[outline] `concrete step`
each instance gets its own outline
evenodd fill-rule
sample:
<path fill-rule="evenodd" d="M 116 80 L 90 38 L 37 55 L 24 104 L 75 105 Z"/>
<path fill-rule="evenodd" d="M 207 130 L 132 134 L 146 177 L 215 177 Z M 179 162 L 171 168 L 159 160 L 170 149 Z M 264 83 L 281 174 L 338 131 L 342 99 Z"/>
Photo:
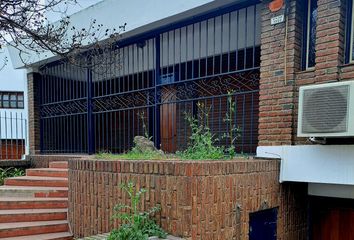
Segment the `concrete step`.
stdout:
<path fill-rule="evenodd" d="M 36 168 L 34 169 L 27 169 L 26 171 L 26 175 L 29 176 L 33 176 L 50 177 L 58 177 L 67 178 L 68 176 L 68 171 L 67 169 L 55 168 Z"/>
<path fill-rule="evenodd" d="M 2 238 L 2 240 L 72 240 L 73 238 L 71 233 L 67 232 L 59 232 L 61 233 L 56 233 L 42 234 L 36 235 L 24 236 L 16 237 Z"/>
<path fill-rule="evenodd" d="M 66 161 L 53 161 L 55 162 L 50 162 L 49 164 L 49 168 L 53 168 L 66 169 L 68 168 L 68 162 Z"/>
<path fill-rule="evenodd" d="M 43 221 L 27 222 L 5 223 L 0 223 L 0 238 L 11 237 L 34 235 L 49 233 L 66 232 L 68 232 L 68 223 L 65 219 L 64 221 Z"/>
<path fill-rule="evenodd" d="M 0 210 L 21 209 L 46 209 L 67 208 L 68 206 L 68 199 L 66 198 L 18 198 L 4 197 L 0 197 Z"/>
<path fill-rule="evenodd" d="M 27 176 L 22 176 L 24 177 L 17 177 L 9 178 L 5 179 L 5 181 L 4 185 L 11 186 L 34 186 L 53 187 L 67 187 L 68 185 L 68 180 L 67 178 L 47 177 Z"/>
<path fill-rule="evenodd" d="M 22 197 L 29 198 L 40 197 L 42 198 L 47 197 L 52 198 L 50 197 L 58 198 L 63 197 L 67 197 L 68 195 L 68 188 L 66 187 L 49 187 L 27 186 L 0 186 L 0 196 L 3 197 Z"/>
<path fill-rule="evenodd" d="M 0 223 L 25 222 L 38 221 L 44 221 L 63 220 L 67 220 L 67 209 L 63 208 L 64 209 L 22 209 L 4 210 L 0 210 Z"/>

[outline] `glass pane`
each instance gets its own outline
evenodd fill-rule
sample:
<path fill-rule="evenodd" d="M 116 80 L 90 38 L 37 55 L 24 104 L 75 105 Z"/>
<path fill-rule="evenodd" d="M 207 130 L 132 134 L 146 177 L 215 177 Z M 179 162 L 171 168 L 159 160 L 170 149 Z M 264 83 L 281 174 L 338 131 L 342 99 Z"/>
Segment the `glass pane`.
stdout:
<path fill-rule="evenodd" d="M 7 100 L 3 100 L 3 108 L 9 108 L 9 101 Z"/>
<path fill-rule="evenodd" d="M 18 104 L 18 108 L 24 108 L 24 102 L 23 101 L 19 101 Z"/>
<path fill-rule="evenodd" d="M 17 98 L 18 96 L 18 101 L 23 101 L 24 99 L 24 97 L 22 93 L 20 94 L 18 94 Z"/>
<path fill-rule="evenodd" d="M 17 106 L 16 101 L 10 101 L 10 107 L 13 108 L 17 108 Z"/>
<path fill-rule="evenodd" d="M 3 94 L 3 100 L 7 100 L 5 101 L 9 100 L 9 95 L 7 94 Z"/>
<path fill-rule="evenodd" d="M 309 24 L 309 28 L 308 35 L 309 33 L 308 40 L 308 67 L 313 67 L 315 64 L 315 57 L 316 49 L 315 51 L 316 43 L 316 35 L 317 15 L 317 1 L 315 0 L 311 0 L 310 5 L 310 11 Z"/>
<path fill-rule="evenodd" d="M 16 94 L 11 94 L 10 96 L 10 100 L 15 101 L 16 101 Z"/>

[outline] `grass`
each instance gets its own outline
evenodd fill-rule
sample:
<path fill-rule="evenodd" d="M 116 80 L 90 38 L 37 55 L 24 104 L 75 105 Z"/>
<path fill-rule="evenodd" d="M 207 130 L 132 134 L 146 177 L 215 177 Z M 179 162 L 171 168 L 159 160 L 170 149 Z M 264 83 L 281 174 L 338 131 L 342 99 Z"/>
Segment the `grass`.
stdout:
<path fill-rule="evenodd" d="M 170 159 L 169 155 L 165 155 L 158 152 L 152 152 L 154 151 L 148 152 L 144 152 L 144 153 L 133 151 L 131 151 L 123 154 L 119 154 L 105 153 L 106 152 L 96 154 L 95 158 L 97 159 L 114 160 L 163 160 Z"/>
<path fill-rule="evenodd" d="M 165 154 L 163 155 L 157 152 L 149 152 L 143 153 L 131 151 L 123 154 L 115 154 L 104 152 L 99 153 L 95 155 L 95 159 L 112 160 L 184 160 L 188 161 L 189 160 L 206 161 L 210 161 L 215 160 L 213 161 L 224 160 L 233 160 L 226 156 L 223 158 L 219 158 L 215 159 L 211 158 L 189 158 L 186 156 L 182 154 Z M 246 154 L 236 154 L 234 158 L 233 159 L 238 159 L 242 158 L 245 159 L 249 159 L 250 156 Z"/>
<path fill-rule="evenodd" d="M 24 169 L 20 168 L 8 167 L 10 168 L 0 168 L 0 185 L 3 185 L 6 178 L 13 177 L 24 176 L 25 174 L 25 173 Z"/>

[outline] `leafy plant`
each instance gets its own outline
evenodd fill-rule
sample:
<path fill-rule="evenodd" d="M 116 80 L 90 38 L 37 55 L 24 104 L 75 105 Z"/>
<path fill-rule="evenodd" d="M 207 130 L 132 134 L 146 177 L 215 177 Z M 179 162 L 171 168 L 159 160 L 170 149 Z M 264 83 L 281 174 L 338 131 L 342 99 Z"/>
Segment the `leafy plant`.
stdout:
<path fill-rule="evenodd" d="M 132 181 L 130 181 L 126 184 L 123 184 L 119 187 L 127 194 L 130 200 L 130 205 L 122 204 L 115 205 L 113 219 L 118 219 L 122 221 L 122 225 L 117 229 L 113 230 L 107 240 L 146 240 L 152 236 L 157 236 L 160 238 L 164 238 L 168 235 L 155 223 L 155 221 L 150 217 L 160 210 L 160 206 L 156 206 L 147 211 L 139 211 L 138 207 L 141 200 L 142 196 L 146 191 L 145 189 L 137 189 Z"/>
<path fill-rule="evenodd" d="M 189 143 L 187 149 L 181 152 L 177 152 L 178 156 L 184 159 L 202 160 L 213 159 L 220 159 L 224 158 L 224 151 L 223 147 L 215 146 L 215 142 L 219 140 L 211 133 L 209 126 L 209 122 L 208 118 L 209 116 L 210 108 L 206 108 L 204 104 L 198 102 L 199 119 L 195 118 L 189 113 L 185 113 L 185 118 L 188 122 L 191 129 L 191 135 L 189 138 Z"/>
<path fill-rule="evenodd" d="M 241 130 L 235 123 L 234 125 L 234 120 L 233 116 L 236 110 L 236 104 L 233 100 L 232 98 L 233 92 L 229 92 L 228 94 L 227 101 L 228 110 L 225 115 L 225 117 L 223 120 L 227 126 L 227 132 L 223 134 L 222 138 L 226 140 L 227 141 L 229 145 L 225 150 L 229 156 L 230 158 L 234 158 L 236 156 L 236 152 L 235 145 L 237 140 L 241 135 Z"/>
<path fill-rule="evenodd" d="M 0 185 L 3 185 L 6 178 L 12 177 L 23 176 L 25 173 L 23 169 L 19 168 L 10 167 L 8 168 L 0 168 Z"/>

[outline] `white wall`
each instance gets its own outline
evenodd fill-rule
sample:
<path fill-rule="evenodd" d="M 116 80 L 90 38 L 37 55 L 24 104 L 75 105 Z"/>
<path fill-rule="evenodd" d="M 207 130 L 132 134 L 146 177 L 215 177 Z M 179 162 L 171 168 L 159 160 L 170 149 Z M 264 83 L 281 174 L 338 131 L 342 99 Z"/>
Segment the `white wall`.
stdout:
<path fill-rule="evenodd" d="M 0 70 L 0 91 L 13 91 L 24 92 L 24 109 L 10 109 L 0 108 L 0 139 L 28 139 L 28 132 L 27 95 L 26 70 L 14 70 L 7 48 L 4 48 L 0 53 L 0 61 L 2 62 L 6 57 L 8 61 L 2 70 Z M 21 118 L 26 120 L 25 122 L 20 120 Z M 12 117 L 12 120 L 9 118 Z M 23 124 L 20 123 L 23 122 Z M 26 149 L 27 152 L 27 146 Z"/>
<path fill-rule="evenodd" d="M 288 181 L 293 182 L 301 182 L 325 184 L 351 185 L 354 186 L 354 145 L 302 145 L 298 146 L 261 146 L 257 148 L 257 157 L 280 158 L 281 162 L 280 182 L 284 182 Z"/>

